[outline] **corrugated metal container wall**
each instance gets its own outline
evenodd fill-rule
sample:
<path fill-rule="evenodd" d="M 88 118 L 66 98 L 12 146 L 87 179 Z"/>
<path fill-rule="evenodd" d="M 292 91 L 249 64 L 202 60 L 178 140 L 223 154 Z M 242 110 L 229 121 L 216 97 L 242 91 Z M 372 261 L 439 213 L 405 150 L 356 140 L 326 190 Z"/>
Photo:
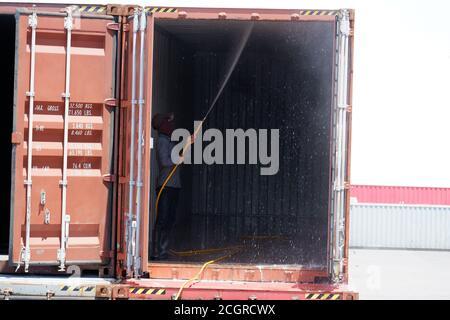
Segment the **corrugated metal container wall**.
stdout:
<path fill-rule="evenodd" d="M 360 185 L 351 185 L 351 197 L 356 198 L 358 203 L 379 203 L 402 204 L 416 204 L 439 205 L 450 205 L 450 188 L 417 187 L 399 186 L 382 186 Z"/>
<path fill-rule="evenodd" d="M 189 59 L 188 50 L 182 43 L 172 36 L 156 25 L 154 35 L 153 68 L 153 89 L 155 93 L 152 97 L 152 114 L 174 112 L 176 116 L 177 127 L 184 128 L 191 128 L 193 124 L 191 112 L 186 106 L 191 97 L 192 81 L 189 77 L 192 67 L 192 63 Z M 151 170 L 150 183 L 151 187 L 157 185 L 158 166 L 154 165 Z M 156 202 L 156 189 L 152 187 L 150 191 L 150 200 L 152 204 Z M 184 188 L 184 192 L 181 196 L 183 200 L 191 197 L 191 192 L 190 188 Z M 151 155 L 152 163 L 156 163 L 156 148 L 153 148 Z M 155 224 L 155 215 L 150 215 L 150 224 L 153 228 Z M 151 229 L 150 248 L 152 248 L 154 232 Z M 152 129 L 152 137 L 158 137 L 156 130 Z M 183 65 L 182 62 L 187 60 L 190 62 Z M 185 181 L 190 177 L 183 177 Z M 187 170 L 183 168 L 182 173 Z M 188 115 L 183 117 L 178 115 Z"/>
<path fill-rule="evenodd" d="M 197 165 L 183 168 L 184 185 L 192 184 L 192 188 L 182 188 L 183 208 L 174 234 L 177 238 L 173 245 L 178 249 L 213 248 L 240 244 L 245 236 L 269 236 L 282 237 L 285 241 L 279 240 L 227 260 L 243 263 L 280 263 L 322 266 L 326 265 L 329 191 L 330 177 L 330 137 L 333 73 L 334 22 L 314 22 L 293 24 L 289 22 L 267 23 L 261 22 L 254 25 L 252 34 L 231 78 L 216 106 L 204 126 L 204 130 L 215 128 L 220 130 L 241 128 L 245 130 L 252 128 L 263 129 L 280 128 L 280 170 L 276 175 L 260 176 L 260 165 Z M 225 73 L 226 61 L 233 57 L 234 40 L 240 38 L 246 26 L 243 22 L 195 21 L 178 22 L 161 21 L 156 29 L 157 57 L 161 50 L 175 50 L 179 48 L 173 39 L 170 46 L 164 46 L 163 40 L 169 35 L 191 49 L 191 53 L 182 55 L 174 69 L 181 70 L 187 66 L 192 68 L 193 97 L 189 97 L 190 91 L 185 91 L 182 117 L 192 119 L 188 125 L 192 127 L 192 120 L 201 120 L 215 96 L 221 79 Z M 165 108 L 162 101 L 171 96 L 173 102 L 179 93 L 164 90 L 164 77 L 158 77 L 155 72 L 155 87 L 154 102 L 161 101 L 155 108 Z M 178 92 L 183 88 L 176 89 L 174 76 L 171 88 Z M 177 108 L 176 103 L 172 103 L 171 108 Z"/>
<path fill-rule="evenodd" d="M 357 204 L 351 205 L 350 229 L 350 247 L 383 248 L 426 249 L 435 249 L 450 250 L 450 206 L 433 206 L 399 205 Z"/>
<path fill-rule="evenodd" d="M 112 16 L 81 17 L 73 29 L 65 29 L 71 24 L 65 23 L 66 14 L 58 13 L 40 12 L 33 18 L 32 12 L 20 8 L 16 16 L 17 24 L 15 97 L 13 123 L 12 178 L 10 262 L 16 264 L 23 263 L 26 271 L 28 265 L 58 265 L 62 271 L 68 264 L 105 265 L 111 261 L 108 255 L 111 247 L 111 229 L 114 197 L 112 184 L 104 179 L 113 174 L 113 143 L 115 136 L 115 110 L 105 105 L 105 100 L 115 96 L 115 34 L 107 31 L 107 25 L 113 21 Z M 34 19 L 37 24 L 35 32 L 31 31 L 30 24 Z"/>

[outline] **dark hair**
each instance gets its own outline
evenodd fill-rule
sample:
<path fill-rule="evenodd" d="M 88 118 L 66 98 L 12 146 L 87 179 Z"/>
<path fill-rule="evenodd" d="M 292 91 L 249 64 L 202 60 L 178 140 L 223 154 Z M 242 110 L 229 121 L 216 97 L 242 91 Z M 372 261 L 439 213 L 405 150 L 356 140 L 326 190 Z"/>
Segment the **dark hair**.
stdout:
<path fill-rule="evenodd" d="M 166 113 L 164 114 L 158 113 L 154 115 L 152 119 L 152 128 L 156 130 L 159 130 L 160 127 L 163 122 L 168 120 L 170 118 L 171 114 L 172 113 Z"/>

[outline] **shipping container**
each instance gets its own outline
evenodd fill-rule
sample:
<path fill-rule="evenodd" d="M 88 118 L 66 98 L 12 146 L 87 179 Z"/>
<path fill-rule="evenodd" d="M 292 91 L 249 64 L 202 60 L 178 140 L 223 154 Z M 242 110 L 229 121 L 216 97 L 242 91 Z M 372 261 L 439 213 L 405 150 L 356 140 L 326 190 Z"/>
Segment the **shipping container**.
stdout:
<path fill-rule="evenodd" d="M 116 117 L 117 111 L 104 102 L 115 97 L 115 52 L 116 35 L 108 31 L 107 25 L 114 21 L 113 17 L 100 15 L 84 18 L 78 26 L 66 18 L 67 13 L 55 11 L 41 11 L 18 8 L 14 16 L 2 15 L 2 20 L 7 26 L 10 40 L 4 50 L 8 65 L 9 92 L 5 92 L 4 97 L 10 103 L 3 119 L 5 128 L 12 128 L 10 134 L 12 145 L 4 145 L 11 155 L 11 199 L 3 199 L 2 203 L 8 203 L 10 212 L 9 259 L 12 265 L 22 265 L 26 273 L 30 266 L 57 266 L 62 272 L 69 264 L 92 265 L 96 268 L 110 264 L 113 230 L 114 186 L 105 179 L 114 173 L 114 142 L 117 134 Z"/>
<path fill-rule="evenodd" d="M 351 204 L 350 243 L 350 247 L 359 248 L 415 249 L 426 250 L 450 250 L 450 206 L 410 205 L 377 204 L 361 203 L 361 204 Z"/>
<path fill-rule="evenodd" d="M 130 287 L 130 297 L 153 298 L 154 287 L 162 298 L 170 298 L 202 269 L 202 283 L 184 289 L 183 298 L 250 298 L 315 298 L 340 299 L 358 297 L 345 287 L 348 278 L 349 176 L 351 137 L 351 104 L 354 10 L 283 10 L 131 7 L 118 5 L 66 7 L 62 5 L 32 6 L 10 4 L 0 7 L 0 22 L 8 32 L 1 60 L 8 72 L 9 85 L 2 88 L 9 116 L 3 118 L 3 131 L 12 133 L 12 141 L 3 140 L 2 148 L 11 152 L 11 182 L 2 180 L 4 210 L 1 219 L 10 225 L 10 231 L 2 230 L 2 246 L 9 240 L 9 262 L 18 272 L 59 274 L 70 266 L 120 278 Z M 179 126 L 193 131 L 193 120 L 201 120 L 217 97 L 216 105 L 208 115 L 202 129 L 279 129 L 279 168 L 275 175 L 260 175 L 261 164 L 211 165 L 181 165 L 182 187 L 175 228 L 171 235 L 172 256 L 166 261 L 148 261 L 154 250 L 153 236 L 156 213 L 156 178 L 158 173 L 154 143 L 157 133 L 151 130 L 150 120 L 156 113 L 174 111 Z M 276 143 L 269 143 L 268 150 L 274 150 Z"/>
<path fill-rule="evenodd" d="M 384 186 L 362 185 L 352 185 L 350 193 L 354 202 L 361 203 L 400 204 L 432 205 L 450 206 L 450 188 L 424 187 L 402 186 Z"/>

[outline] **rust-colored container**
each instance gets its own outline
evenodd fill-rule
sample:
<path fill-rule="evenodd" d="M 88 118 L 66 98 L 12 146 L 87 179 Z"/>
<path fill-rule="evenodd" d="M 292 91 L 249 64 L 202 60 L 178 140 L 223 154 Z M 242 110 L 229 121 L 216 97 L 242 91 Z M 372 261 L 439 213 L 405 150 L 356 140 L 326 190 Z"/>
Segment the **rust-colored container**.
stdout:
<path fill-rule="evenodd" d="M 150 119 L 157 112 L 176 110 L 184 127 L 201 118 L 213 98 L 226 61 L 232 54 L 233 43 L 240 38 L 243 25 L 254 24 L 248 44 L 216 107 L 221 112 L 212 113 L 208 126 L 220 128 L 277 128 L 288 133 L 283 136 L 280 176 L 260 178 L 252 166 L 231 168 L 185 167 L 181 214 L 172 241 L 174 250 L 193 250 L 238 244 L 240 238 L 291 238 L 279 248 L 277 243 L 259 255 L 245 254 L 215 263 L 206 269 L 201 279 L 234 281 L 257 284 L 254 290 L 262 290 L 261 283 L 274 281 L 286 284 L 280 297 L 298 296 L 298 292 L 337 292 L 347 280 L 351 96 L 354 12 L 350 10 L 280 10 L 181 8 L 146 8 L 138 12 L 131 6 L 86 6 L 66 8 L 62 5 L 37 6 L 5 5 L 0 7 L 1 18 L 15 24 L 15 55 L 15 92 L 9 92 L 12 124 L 12 177 L 9 257 L 11 266 L 20 266 L 20 271 L 40 272 L 44 264 L 49 272 L 58 273 L 71 264 L 123 277 L 148 276 L 149 280 L 130 283 L 144 288 L 175 280 L 167 288 L 195 275 L 210 256 L 182 258 L 175 257 L 163 262 L 148 262 L 153 250 L 153 230 L 155 219 L 155 178 L 157 174 Z M 290 283 L 318 284 L 333 284 L 329 287 L 302 287 L 286 290 Z M 212 298 L 218 291 L 203 287 L 205 295 L 193 293 L 189 297 Z M 28 145 L 30 124 L 33 132 L 30 171 Z"/>
<path fill-rule="evenodd" d="M 244 238 L 274 238 L 288 234 L 288 245 L 270 241 L 263 246 L 251 242 L 244 253 L 234 255 L 207 269 L 203 274 L 203 279 L 215 280 L 301 282 L 312 283 L 332 278 L 338 282 L 347 280 L 347 241 L 350 135 L 352 42 L 353 12 L 349 11 L 347 26 L 340 22 L 345 11 L 321 10 L 270 10 L 178 8 L 178 12 L 159 12 L 156 8 L 148 24 L 154 26 L 152 112 L 176 111 L 184 127 L 191 121 L 201 119 L 214 98 L 228 61 L 232 60 L 233 44 L 238 42 L 247 23 L 254 23 L 252 33 L 237 66 L 214 111 L 209 116 L 204 128 L 281 128 L 280 155 L 280 172 L 274 177 L 260 177 L 253 166 L 195 166 L 182 169 L 189 191 L 185 191 L 172 242 L 174 247 L 180 251 L 203 250 L 241 245 Z M 150 262 L 148 266 L 150 278 L 169 279 L 190 279 L 203 262 L 221 257 L 223 251 L 217 255 L 175 257 L 163 262 Z M 155 209 L 151 206 L 149 215 L 150 221 L 155 221 Z M 157 173 L 152 173 L 149 185 L 154 185 Z M 157 195 L 150 189 L 152 206 Z M 348 43 L 344 44 L 341 38 L 344 33 Z M 152 235 L 150 222 L 150 241 Z"/>
<path fill-rule="evenodd" d="M 12 143 L 12 161 L 10 262 L 15 265 L 29 264 L 31 269 L 36 265 L 60 265 L 61 269 L 70 264 L 105 266 L 111 261 L 113 208 L 115 201 L 113 179 L 115 165 L 113 144 L 116 133 L 115 120 L 116 108 L 108 104 L 115 95 L 115 33 L 108 30 L 108 25 L 114 22 L 113 17 L 100 15 L 88 18 L 75 17 L 70 32 L 71 36 L 70 43 L 67 37 L 68 29 L 65 25 L 66 14 L 57 10 L 37 9 L 35 35 L 30 24 L 32 12 L 26 9 L 17 8 L 15 26 L 16 34 L 15 83 L 14 99 L 14 106 L 9 106 L 12 116 L 9 120 L 13 122 Z M 30 146 L 27 138 L 32 125 L 33 136 Z M 64 121 L 66 98 L 68 104 L 67 121 Z M 67 238 L 61 236 L 62 224 L 67 231 Z M 33 106 L 33 118 L 30 122 L 30 102 Z M 29 149 L 32 150 L 30 167 L 28 163 Z M 27 205 L 30 210 L 30 219 L 27 223 Z M 31 167 L 31 178 L 27 182 L 27 174 Z M 68 46 L 70 51 L 70 63 L 67 63 Z M 63 188 L 67 189 L 63 206 Z M 32 192 L 27 198 L 27 184 Z M 71 82 L 66 89 L 66 77 Z M 64 170 L 63 163 L 65 156 L 67 164 Z M 63 171 L 67 178 L 64 182 Z"/>

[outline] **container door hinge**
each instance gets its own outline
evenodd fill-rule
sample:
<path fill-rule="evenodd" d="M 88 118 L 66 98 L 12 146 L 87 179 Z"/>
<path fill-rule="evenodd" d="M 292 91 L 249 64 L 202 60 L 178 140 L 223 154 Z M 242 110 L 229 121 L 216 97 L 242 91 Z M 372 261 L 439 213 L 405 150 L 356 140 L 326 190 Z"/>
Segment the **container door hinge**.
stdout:
<path fill-rule="evenodd" d="M 23 136 L 21 132 L 16 132 L 18 131 L 14 132 L 13 132 L 11 136 L 11 140 L 12 144 L 15 144 L 20 145 L 23 141 Z"/>
<path fill-rule="evenodd" d="M 103 176 L 103 180 L 104 182 L 115 183 L 117 181 L 116 176 L 117 175 L 110 174 L 106 174 L 104 175 Z M 127 177 L 123 176 L 119 176 L 118 180 L 119 184 L 123 184 L 127 182 Z"/>
<path fill-rule="evenodd" d="M 104 102 L 105 105 L 111 107 L 118 107 L 118 103 L 117 99 L 113 98 L 107 98 L 109 99 L 105 99 Z"/>
<path fill-rule="evenodd" d="M 118 23 L 113 22 L 115 23 L 108 23 L 106 27 L 108 31 L 109 30 L 114 31 L 119 31 L 120 29 L 120 24 Z"/>
<path fill-rule="evenodd" d="M 352 105 L 346 104 L 342 104 L 344 105 L 338 105 L 338 109 L 343 110 L 348 113 L 351 113 L 352 111 Z"/>
<path fill-rule="evenodd" d="M 107 174 L 103 175 L 103 181 L 106 182 L 112 183 L 116 182 L 116 176 L 113 174 Z"/>
<path fill-rule="evenodd" d="M 349 190 L 350 188 L 350 183 L 348 182 L 344 182 L 344 184 L 342 185 L 337 184 L 339 183 L 335 183 L 334 190 L 336 191 Z"/>
<path fill-rule="evenodd" d="M 105 251 L 101 252 L 100 256 L 103 258 L 113 258 L 114 256 L 114 252 L 112 251 Z"/>

